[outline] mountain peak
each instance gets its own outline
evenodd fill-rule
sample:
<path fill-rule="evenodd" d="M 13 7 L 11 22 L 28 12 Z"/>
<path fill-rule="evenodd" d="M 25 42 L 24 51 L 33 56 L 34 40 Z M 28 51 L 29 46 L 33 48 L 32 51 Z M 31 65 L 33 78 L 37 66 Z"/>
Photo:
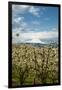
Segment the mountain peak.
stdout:
<path fill-rule="evenodd" d="M 39 43 L 44 44 L 46 43 L 38 39 L 33 39 L 25 42 L 28 43 Z"/>

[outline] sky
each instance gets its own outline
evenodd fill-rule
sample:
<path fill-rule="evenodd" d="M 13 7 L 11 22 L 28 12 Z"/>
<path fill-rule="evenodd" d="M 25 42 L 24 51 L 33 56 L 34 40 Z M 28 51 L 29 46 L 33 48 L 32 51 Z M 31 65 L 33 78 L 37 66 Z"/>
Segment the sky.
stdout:
<path fill-rule="evenodd" d="M 35 6 L 29 5 L 31 6 L 27 5 L 12 5 L 12 43 L 40 43 L 44 44 L 52 40 L 53 41 L 54 39 L 54 41 L 58 39 L 58 7 L 54 7 L 42 6 Z M 17 35 L 18 33 L 18 37 Z"/>

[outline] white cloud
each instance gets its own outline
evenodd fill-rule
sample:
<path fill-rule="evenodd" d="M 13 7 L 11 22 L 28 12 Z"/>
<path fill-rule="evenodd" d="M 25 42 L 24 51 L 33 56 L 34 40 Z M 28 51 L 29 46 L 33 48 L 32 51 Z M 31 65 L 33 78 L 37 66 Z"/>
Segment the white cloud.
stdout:
<path fill-rule="evenodd" d="M 31 6 L 27 5 L 12 5 L 12 10 L 17 13 L 23 13 Z"/>
<path fill-rule="evenodd" d="M 23 30 L 19 28 L 23 28 L 25 32 L 26 31 L 31 30 L 29 29 L 33 26 L 29 25 L 27 24 L 29 23 L 25 22 L 25 18 L 22 16 L 21 15 L 21 14 L 25 14 L 27 12 L 28 13 L 32 13 L 30 14 L 38 17 L 39 17 L 39 8 L 36 7 L 36 6 L 22 5 L 12 5 L 12 28 L 13 30 L 12 31 L 17 29 L 18 30 L 22 31 Z M 31 24 L 36 24 L 37 26 L 38 22 L 34 22 Z"/>
<path fill-rule="evenodd" d="M 39 11 L 40 9 L 35 6 L 23 5 L 12 5 L 13 15 L 16 14 L 20 14 L 18 13 L 23 14 L 27 12 L 28 12 L 35 16 L 39 17 Z"/>
<path fill-rule="evenodd" d="M 19 7 L 23 9 L 26 9 L 30 7 L 29 5 L 20 5 Z"/>
<path fill-rule="evenodd" d="M 22 39 L 22 41 L 26 41 L 30 39 L 32 40 L 30 41 L 34 40 L 34 43 L 36 39 L 38 42 L 41 38 L 41 40 L 44 39 L 57 38 L 58 36 L 58 32 L 51 32 L 53 31 L 45 32 L 47 31 L 41 32 L 33 32 L 23 33 L 19 32 L 15 31 L 17 32 L 13 32 L 12 37 L 13 35 L 13 40 L 14 38 L 17 43 L 19 41 L 20 43 Z M 17 38 L 16 34 L 19 33 L 19 36 Z"/>
<path fill-rule="evenodd" d="M 33 24 L 38 25 L 39 23 L 35 21 L 30 25 L 28 25 L 28 24 L 25 20 L 25 18 L 20 14 L 25 14 L 27 11 L 28 15 L 30 12 L 30 14 L 35 16 L 38 17 L 39 17 L 39 8 L 36 7 L 36 6 L 22 5 L 12 5 L 12 31 L 16 31 L 16 29 L 22 31 L 27 31 L 32 30 L 32 26 Z M 22 29 L 21 30 L 21 28 L 22 28 Z"/>
<path fill-rule="evenodd" d="M 18 16 L 20 17 L 16 17 L 12 19 L 12 31 L 17 31 L 15 30 L 20 31 L 18 30 L 22 31 L 22 29 L 26 29 L 28 26 L 27 22 L 24 21 L 24 17 Z"/>
<path fill-rule="evenodd" d="M 12 19 L 14 23 L 18 23 L 23 21 L 24 19 L 24 17 L 16 17 L 18 18 L 14 18 Z"/>
<path fill-rule="evenodd" d="M 58 29 L 54 27 L 54 28 L 51 29 L 54 31 L 56 31 Z"/>
<path fill-rule="evenodd" d="M 53 32 L 49 31 L 51 32 L 47 32 L 43 31 L 45 32 L 35 32 L 29 33 L 29 32 L 27 33 L 23 33 L 23 38 L 25 38 L 30 39 L 28 38 L 33 39 L 41 39 L 52 38 L 57 37 L 57 32 Z"/>
<path fill-rule="evenodd" d="M 31 6 L 29 10 L 29 12 L 38 17 L 39 17 L 39 10 L 41 9 L 34 7 L 36 6 Z"/>
<path fill-rule="evenodd" d="M 13 29 L 12 33 L 13 32 L 16 32 L 14 33 L 18 32 L 22 32 L 24 29 L 24 27 L 21 27 Z"/>

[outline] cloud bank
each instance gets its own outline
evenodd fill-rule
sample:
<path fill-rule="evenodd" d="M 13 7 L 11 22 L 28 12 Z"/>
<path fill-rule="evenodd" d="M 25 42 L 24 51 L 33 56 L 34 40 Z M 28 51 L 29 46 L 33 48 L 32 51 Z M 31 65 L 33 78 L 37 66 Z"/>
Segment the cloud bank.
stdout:
<path fill-rule="evenodd" d="M 23 42 L 21 43 L 26 42 L 30 41 L 28 42 L 30 42 L 34 40 L 38 40 L 37 41 L 41 39 L 41 40 L 45 39 L 58 38 L 58 32 L 54 32 L 50 31 L 51 32 L 47 32 L 43 31 L 45 32 L 33 32 L 23 33 L 17 32 L 13 32 L 12 36 L 13 38 L 13 42 L 16 42 L 14 43 L 19 42 Z M 19 36 L 17 38 L 16 34 L 19 33 Z"/>

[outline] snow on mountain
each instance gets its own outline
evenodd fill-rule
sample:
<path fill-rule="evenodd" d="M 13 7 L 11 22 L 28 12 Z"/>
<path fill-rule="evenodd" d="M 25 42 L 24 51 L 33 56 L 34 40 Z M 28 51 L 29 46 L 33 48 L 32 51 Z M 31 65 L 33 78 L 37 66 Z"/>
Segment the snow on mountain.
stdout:
<path fill-rule="evenodd" d="M 44 44 L 46 43 L 38 39 L 33 39 L 31 40 L 26 41 L 26 43 L 39 43 Z"/>

